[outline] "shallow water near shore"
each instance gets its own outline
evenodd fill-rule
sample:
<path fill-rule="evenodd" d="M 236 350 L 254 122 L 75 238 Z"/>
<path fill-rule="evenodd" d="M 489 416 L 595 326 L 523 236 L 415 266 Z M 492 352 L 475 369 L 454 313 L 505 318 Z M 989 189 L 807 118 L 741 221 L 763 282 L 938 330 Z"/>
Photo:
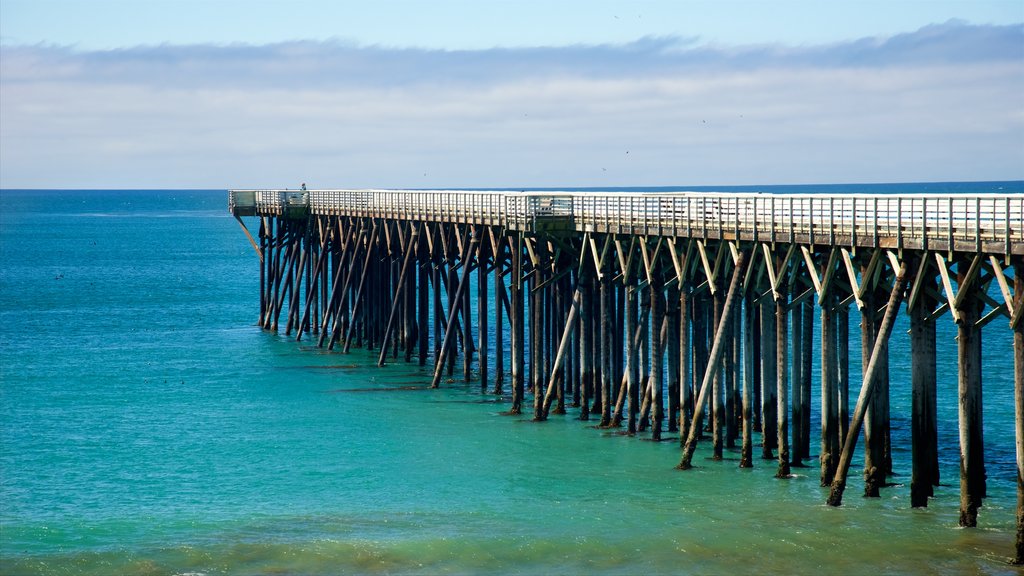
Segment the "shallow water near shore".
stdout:
<path fill-rule="evenodd" d="M 877 499 L 860 498 L 859 457 L 855 459 L 843 507 L 829 508 L 817 476 L 817 417 L 812 426 L 812 460 L 791 479 L 775 480 L 776 462 L 755 459 L 753 469 L 740 470 L 738 450 L 728 451 L 724 462 L 711 462 L 709 445 L 697 448 L 694 471 L 674 470 L 680 454 L 677 441 L 651 442 L 579 422 L 575 409 L 541 424 L 505 414 L 510 403 L 456 377 L 429 391 L 430 370 L 398 360 L 379 369 L 372 351 L 327 352 L 257 328 L 258 269 L 256 256 L 227 210 L 224 191 L 2 191 L 0 203 L 0 574 L 547 574 L 811 573 L 1017 574 L 1007 561 L 1013 550 L 1016 507 L 1010 334 L 1001 320 L 984 328 L 985 442 L 989 492 L 976 529 L 958 529 L 959 496 L 954 329 L 947 315 L 939 324 L 939 432 L 943 482 L 927 509 L 909 509 L 909 362 L 904 313 L 894 332 L 891 354 L 895 483 Z"/>

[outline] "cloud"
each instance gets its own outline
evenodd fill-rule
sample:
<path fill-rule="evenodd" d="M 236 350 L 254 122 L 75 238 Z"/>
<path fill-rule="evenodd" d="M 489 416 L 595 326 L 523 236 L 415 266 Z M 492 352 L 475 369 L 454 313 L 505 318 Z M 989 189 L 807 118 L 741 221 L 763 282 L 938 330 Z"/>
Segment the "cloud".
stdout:
<path fill-rule="evenodd" d="M 818 46 L 707 46 L 693 39 L 647 38 L 625 45 L 446 51 L 356 46 L 340 42 L 295 42 L 257 46 L 148 46 L 87 53 L 61 46 L 4 46 L 0 60 L 0 158 L 2 186 L 285 186 L 303 180 L 322 186 L 487 186 L 711 184 L 1024 178 L 1024 53 L 1024 26 L 975 26 L 953 21 L 901 35 Z"/>

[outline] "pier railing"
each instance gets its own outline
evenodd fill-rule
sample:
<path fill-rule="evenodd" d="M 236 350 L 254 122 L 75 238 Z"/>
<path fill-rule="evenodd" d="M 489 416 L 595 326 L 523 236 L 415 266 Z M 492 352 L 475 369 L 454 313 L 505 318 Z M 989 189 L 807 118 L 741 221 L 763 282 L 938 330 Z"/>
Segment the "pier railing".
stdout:
<path fill-rule="evenodd" d="M 489 225 L 530 232 L 574 231 L 810 244 L 944 250 L 1003 254 L 1024 253 L 1024 194 L 958 195 L 817 195 L 706 193 L 623 193 L 420 190 L 232 190 L 228 206 L 235 215 L 333 215 Z"/>

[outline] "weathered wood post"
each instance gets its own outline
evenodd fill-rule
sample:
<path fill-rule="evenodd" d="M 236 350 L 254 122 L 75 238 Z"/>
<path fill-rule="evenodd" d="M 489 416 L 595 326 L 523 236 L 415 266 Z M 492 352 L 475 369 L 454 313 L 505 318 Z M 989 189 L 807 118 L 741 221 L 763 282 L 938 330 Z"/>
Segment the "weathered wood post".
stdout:
<path fill-rule="evenodd" d="M 612 350 L 614 313 L 613 304 L 613 290 L 612 275 L 609 270 L 605 270 L 601 276 L 600 287 L 600 313 L 601 319 L 600 342 L 600 352 L 599 357 L 601 365 L 600 374 L 601 381 L 600 404 L 600 410 L 601 416 L 599 426 L 608 428 L 611 424 L 612 394 L 613 354 Z"/>
<path fill-rule="evenodd" d="M 580 409 L 579 420 L 588 420 L 594 380 L 593 357 L 594 324 L 592 315 L 593 309 L 592 297 L 593 293 L 593 284 L 586 265 L 580 279 L 581 294 L 580 307 L 580 324 L 581 328 L 580 343 L 581 389 Z"/>
<path fill-rule="evenodd" d="M 850 381 L 849 358 L 849 307 L 840 305 L 836 311 L 837 331 L 837 364 L 838 368 L 837 377 L 838 384 L 837 389 L 839 420 L 839 430 L 840 446 L 847 433 L 849 426 L 849 387 Z"/>
<path fill-rule="evenodd" d="M 939 471 L 933 468 L 933 462 L 937 462 L 936 397 L 937 378 L 936 363 L 936 325 L 934 320 L 929 318 L 935 301 L 926 293 L 935 283 L 924 278 L 916 278 L 914 282 L 922 286 L 917 302 L 908 302 L 910 319 L 911 378 L 912 398 L 911 441 L 912 456 L 911 507 L 926 507 L 933 492 L 933 479 Z"/>
<path fill-rule="evenodd" d="M 512 322 L 511 343 L 510 349 L 512 366 L 511 365 L 513 386 L 511 414 L 520 414 L 524 395 L 525 358 L 523 353 L 525 342 L 523 283 L 523 232 L 517 232 L 515 237 L 511 255 L 512 261 L 512 273 L 510 282 Z"/>
<path fill-rule="evenodd" d="M 827 297 L 821 304 L 821 444 L 819 460 L 821 486 L 829 486 L 834 475 L 838 463 L 841 441 L 839 435 L 838 392 L 836 346 L 837 317 L 834 308 L 835 298 Z"/>
<path fill-rule="evenodd" d="M 827 501 L 828 505 L 833 506 L 841 505 L 853 452 L 856 446 L 857 438 L 860 433 L 868 403 L 871 401 L 872 389 L 880 375 L 881 361 L 906 285 L 906 267 L 904 263 L 897 272 L 892 290 L 869 358 L 868 365 L 848 433 L 843 444 L 843 448 Z"/>
<path fill-rule="evenodd" d="M 712 442 L 712 460 L 723 460 L 724 436 L 726 432 L 725 427 L 725 394 L 723 378 L 724 361 L 729 349 L 728 343 L 732 332 L 731 324 L 722 322 L 725 313 L 725 302 L 726 296 L 721 290 L 717 290 L 713 296 L 714 307 L 713 316 L 714 331 L 716 340 L 713 344 L 712 351 L 717 343 L 718 334 L 722 334 L 721 353 L 722 366 L 715 363 L 709 363 L 709 367 L 714 366 L 713 378 L 711 382 L 712 390 L 711 414 Z M 726 250 L 725 245 L 719 249 Z M 710 357 L 714 358 L 714 352 Z"/>
<path fill-rule="evenodd" d="M 800 446 L 801 458 L 810 459 L 810 448 L 811 426 L 810 422 L 813 373 L 813 350 L 814 346 L 813 337 L 814 303 L 812 298 L 804 301 L 802 309 L 803 317 L 802 327 L 803 331 L 801 341 L 803 348 L 801 355 L 801 365 L 800 400 L 802 421 Z"/>
<path fill-rule="evenodd" d="M 791 355 L 791 380 L 792 384 L 791 395 L 791 413 L 790 418 L 792 422 L 791 463 L 792 467 L 803 467 L 802 458 L 803 454 L 802 445 L 804 419 L 802 411 L 804 407 L 802 401 L 803 364 L 802 359 L 804 351 L 803 340 L 804 333 L 803 328 L 803 321 L 802 304 L 798 302 L 792 306 L 791 311 L 792 336 Z"/>
<path fill-rule="evenodd" d="M 975 527 L 977 523 L 977 514 L 986 492 L 985 481 L 982 406 L 982 341 L 981 328 L 976 326 L 984 303 L 976 282 L 970 276 L 969 260 L 962 259 L 958 261 L 957 281 L 959 289 L 957 299 L 963 301 L 959 308 L 958 337 L 958 368 L 960 463 L 960 478 L 961 500 L 959 526 L 964 527 Z"/>
<path fill-rule="evenodd" d="M 780 286 L 775 302 L 776 336 L 776 361 L 777 391 L 776 395 L 777 403 L 776 412 L 778 460 L 778 467 L 775 478 L 789 478 L 791 474 L 790 459 L 789 424 L 788 422 L 790 381 L 789 376 L 789 349 L 788 332 L 789 332 L 788 286 Z"/>
<path fill-rule="evenodd" d="M 638 289 L 632 279 L 627 287 L 626 313 L 626 330 L 627 336 L 626 349 L 626 371 L 628 391 L 628 405 L 627 432 L 634 435 L 637 430 L 637 417 L 639 408 L 640 396 L 638 339 L 632 336 L 638 332 L 637 309 L 638 304 L 637 293 Z"/>
<path fill-rule="evenodd" d="M 885 483 L 884 452 L 884 435 L 882 405 L 880 398 L 885 391 L 883 381 L 887 376 L 887 361 L 888 351 L 887 342 L 882 342 L 880 347 L 876 365 L 877 376 L 866 404 L 863 424 L 865 445 L 864 454 L 864 496 L 869 497 L 879 497 L 879 490 Z M 874 348 L 878 346 L 879 324 L 876 312 L 879 300 L 878 288 L 868 288 L 863 298 L 865 306 L 862 312 L 861 332 L 862 368 L 865 380 L 871 360 Z"/>
<path fill-rule="evenodd" d="M 487 264 L 488 254 L 487 248 L 488 244 L 482 238 L 479 244 L 477 260 L 477 320 L 478 342 L 477 350 L 479 379 L 481 392 L 487 392 L 490 381 L 489 368 L 489 345 L 488 277 L 488 268 Z M 483 235 L 483 227 L 479 232 Z"/>
<path fill-rule="evenodd" d="M 724 350 L 724 344 L 729 328 L 729 322 L 738 302 L 737 297 L 739 293 L 747 256 L 745 252 L 740 251 L 733 272 L 723 312 L 722 319 L 718 326 L 712 347 L 708 364 L 702 379 L 702 383 L 694 413 L 700 413 L 703 409 L 712 386 L 711 381 L 719 370 Z M 677 468 L 684 470 L 691 468 L 692 457 L 696 447 L 701 421 L 696 417 L 691 424 L 688 434 L 681 461 Z"/>
<path fill-rule="evenodd" d="M 505 369 L 504 360 L 504 320 L 505 315 L 504 308 L 505 286 L 503 277 L 506 271 L 505 265 L 504 244 L 500 242 L 496 242 L 493 247 L 494 273 L 494 304 L 495 316 L 494 331 L 495 373 L 493 391 L 495 395 L 502 395 Z"/>
<path fill-rule="evenodd" d="M 264 216 L 260 218 L 260 227 L 258 232 L 260 252 L 263 256 L 260 262 L 259 271 L 259 323 L 262 324 L 266 311 L 267 273 L 269 256 L 268 253 L 268 237 L 267 220 Z"/>
<path fill-rule="evenodd" d="M 769 460 L 774 459 L 774 450 L 778 445 L 778 378 L 777 374 L 778 362 L 776 358 L 777 348 L 775 303 L 772 298 L 764 297 L 761 303 L 759 316 L 761 328 L 760 363 L 762 391 L 761 399 L 762 423 L 763 432 L 762 439 L 762 459 Z M 768 262 L 768 267 L 773 264 Z"/>
<path fill-rule="evenodd" d="M 753 299 L 753 291 L 748 288 L 744 295 L 742 319 L 741 325 L 742 329 L 742 392 L 741 405 L 742 427 L 741 459 L 739 465 L 742 469 L 752 467 L 753 395 L 753 390 L 755 386 L 754 376 L 755 368 L 754 333 L 755 319 Z"/>
<path fill-rule="evenodd" d="M 1024 306 L 1024 257 L 1016 257 L 1013 262 L 1014 274 L 1014 316 L 1010 318 L 1014 341 L 1014 388 L 1017 479 L 1016 542 L 1014 564 L 1024 564 L 1024 321 L 1022 321 Z"/>
<path fill-rule="evenodd" d="M 417 248 L 420 253 L 418 266 L 417 315 L 418 355 L 418 365 L 425 366 L 429 352 L 429 307 L 431 264 L 427 244 L 426 234 L 422 234 L 419 239 Z"/>
<path fill-rule="evenodd" d="M 387 352 L 387 341 L 394 327 L 404 292 L 404 290 L 408 284 L 406 280 L 410 267 L 413 262 L 416 251 L 412 245 L 413 241 L 418 235 L 418 229 L 414 224 L 410 224 L 410 239 L 403 257 L 402 266 L 398 276 L 398 280 L 395 286 L 395 292 L 387 322 L 382 337 L 382 343 L 378 360 L 378 366 L 384 366 Z"/>
<path fill-rule="evenodd" d="M 692 322 L 692 374 L 694 387 L 692 391 L 693 405 L 691 427 L 692 421 L 700 420 L 702 425 L 698 428 L 700 433 L 703 434 L 703 425 L 705 414 L 696 410 L 696 399 L 700 393 L 699 386 L 706 370 L 709 350 L 708 345 L 709 319 L 709 299 L 706 294 L 694 293 L 691 306 Z M 685 445 L 688 428 L 680 431 L 681 445 Z"/>
<path fill-rule="evenodd" d="M 739 437 L 739 419 L 741 406 L 739 385 L 741 378 L 737 377 L 737 372 L 740 367 L 737 357 L 739 346 L 738 340 L 740 335 L 739 324 L 742 314 L 735 314 L 731 322 L 729 337 L 727 341 L 724 362 L 724 384 L 723 389 L 725 396 L 725 428 L 724 432 L 725 446 L 729 448 L 734 448 Z"/>
<path fill-rule="evenodd" d="M 362 294 L 366 281 L 371 262 L 376 259 L 376 252 L 375 241 L 378 235 L 378 225 L 374 221 L 368 241 L 365 248 L 365 255 L 362 266 L 359 281 L 355 293 L 349 320 L 349 324 L 344 343 L 343 351 L 347 353 L 351 345 L 353 332 L 359 319 L 360 305 L 363 301 Z M 328 346 L 328 349 L 333 349 L 336 338 L 332 337 L 331 341 Z"/>
<path fill-rule="evenodd" d="M 461 261 L 466 263 L 466 270 L 459 281 L 454 293 L 449 300 L 449 313 L 443 340 L 441 345 L 440 354 L 437 360 L 430 388 L 437 388 L 439 384 L 446 359 L 449 354 L 454 336 L 458 329 L 456 320 L 462 295 L 466 288 L 471 271 L 468 262 L 469 257 L 479 239 L 478 234 L 474 233 L 465 246 Z"/>
<path fill-rule="evenodd" d="M 663 363 L 664 348 L 660 334 L 656 333 L 651 340 L 651 416 L 652 440 L 660 441 L 662 432 L 664 416 L 664 403 L 663 398 L 664 376 Z M 665 304 L 663 292 L 663 283 L 661 271 L 654 269 L 649 287 L 651 296 L 652 310 L 652 324 L 658 333 L 665 318 Z"/>
<path fill-rule="evenodd" d="M 582 296 L 582 290 L 578 286 L 574 293 L 569 312 L 558 346 L 544 398 L 544 404 L 540 420 L 546 419 L 551 405 L 555 398 L 557 384 L 564 373 L 563 369 L 564 361 L 571 346 L 571 340 L 574 333 L 575 324 L 579 314 Z"/>
<path fill-rule="evenodd" d="M 681 335 L 680 326 L 679 289 L 677 283 L 673 283 L 667 292 L 668 339 L 667 344 L 667 360 L 668 382 L 667 386 L 668 400 L 667 431 L 671 433 L 678 432 L 680 405 L 680 388 L 681 376 L 680 361 L 681 357 L 680 340 Z"/>
<path fill-rule="evenodd" d="M 685 443 L 685 435 L 689 428 L 693 419 L 693 401 L 692 392 L 693 382 L 691 366 L 690 297 L 690 288 L 689 283 L 684 281 L 679 290 L 679 321 L 678 326 L 680 333 L 678 341 L 679 347 L 679 424 L 680 444 Z"/>

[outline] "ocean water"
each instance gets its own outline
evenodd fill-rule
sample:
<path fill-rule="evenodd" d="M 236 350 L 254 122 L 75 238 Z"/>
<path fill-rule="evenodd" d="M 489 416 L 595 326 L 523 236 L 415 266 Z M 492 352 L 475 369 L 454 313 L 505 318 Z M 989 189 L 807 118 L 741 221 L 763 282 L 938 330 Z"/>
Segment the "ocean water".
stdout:
<path fill-rule="evenodd" d="M 0 574 L 685 574 L 689 573 L 1008 574 L 1015 533 L 1015 476 L 1010 332 L 1001 320 L 984 328 L 985 434 L 988 494 L 977 529 L 958 529 L 955 331 L 948 315 L 939 323 L 939 426 L 943 484 L 926 510 L 909 508 L 909 356 L 902 313 L 891 344 L 895 484 L 876 499 L 860 498 L 859 459 L 854 462 L 844 507 L 828 508 L 815 465 L 786 480 L 776 480 L 776 462 L 756 460 L 754 469 L 740 470 L 735 450 L 722 463 L 708 460 L 709 446 L 698 447 L 695 470 L 679 472 L 679 445 L 606 432 L 576 420 L 574 411 L 539 424 L 504 414 L 509 403 L 457 378 L 429 391 L 430 370 L 398 361 L 378 369 L 372 352 L 329 353 L 256 328 L 258 281 L 257 257 L 227 210 L 225 191 L 5 191 L 0 192 Z M 1018 182 L 948 185 L 949 191 L 1022 191 Z M 932 185 L 901 185 L 900 191 L 948 191 Z M 812 462 L 817 452 L 817 419 L 812 427 Z M 851 366 L 860 366 L 853 336 Z"/>

